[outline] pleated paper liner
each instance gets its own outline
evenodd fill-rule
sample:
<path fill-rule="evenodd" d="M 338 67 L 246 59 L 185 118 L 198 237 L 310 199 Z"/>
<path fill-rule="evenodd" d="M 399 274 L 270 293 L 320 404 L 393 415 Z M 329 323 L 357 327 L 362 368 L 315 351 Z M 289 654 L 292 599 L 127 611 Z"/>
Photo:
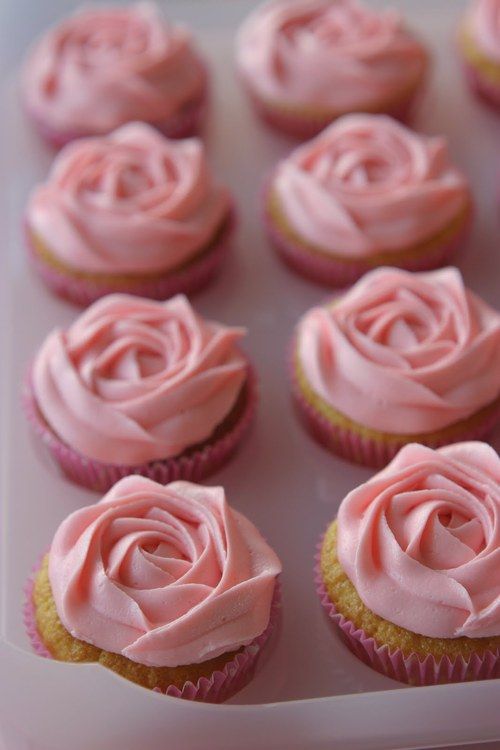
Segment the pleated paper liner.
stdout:
<path fill-rule="evenodd" d="M 297 140 L 307 140 L 313 138 L 334 121 L 349 112 L 336 112 L 323 113 L 315 112 L 313 107 L 305 106 L 301 109 L 297 107 L 288 107 L 283 104 L 268 102 L 258 95 L 247 82 L 240 78 L 255 112 L 262 121 L 273 129 Z M 422 86 L 419 84 L 406 95 L 384 105 L 368 107 L 365 111 L 361 108 L 352 111 L 364 111 L 388 115 L 404 123 L 410 123 L 419 103 Z"/>
<path fill-rule="evenodd" d="M 208 477 L 224 465 L 233 456 L 249 429 L 255 414 L 257 402 L 257 379 L 253 367 L 248 363 L 247 379 L 237 403 L 232 412 L 217 429 L 212 437 L 200 446 L 187 450 L 179 456 L 140 465 L 116 465 L 103 463 L 84 456 L 62 441 L 53 431 L 47 423 L 38 407 L 32 386 L 31 373 L 27 376 L 23 391 L 23 406 L 32 430 L 41 441 L 46 451 L 67 478 L 78 484 L 98 492 L 104 493 L 123 477 L 133 474 L 142 475 L 164 485 L 177 480 L 198 482 Z"/>
<path fill-rule="evenodd" d="M 162 301 L 179 293 L 193 295 L 211 283 L 221 269 L 227 256 L 237 223 L 236 209 L 232 207 L 223 225 L 210 245 L 204 250 L 180 268 L 136 278 L 132 275 L 99 278 L 98 275 L 75 273 L 46 259 L 43 250 L 38 247 L 25 220 L 25 234 L 30 263 L 35 271 L 52 293 L 77 305 L 85 307 L 107 294 L 124 293 Z"/>
<path fill-rule="evenodd" d="M 464 61 L 462 65 L 465 77 L 469 87 L 476 97 L 496 112 L 500 112 L 500 83 L 494 83 L 478 69 L 470 63 Z"/>
<path fill-rule="evenodd" d="M 246 686 L 253 678 L 265 647 L 279 623 L 281 607 L 281 585 L 277 578 L 271 606 L 269 622 L 264 632 L 230 659 L 221 670 L 214 671 L 210 677 L 202 677 L 195 683 L 188 681 L 180 688 L 175 685 L 170 685 L 165 689 L 153 688 L 153 692 L 158 692 L 166 695 L 192 701 L 200 701 L 212 703 L 221 703 L 229 699 Z M 53 658 L 44 643 L 37 629 L 35 609 L 33 597 L 34 580 L 40 566 L 40 560 L 33 570 L 25 586 L 24 592 L 25 596 L 23 612 L 24 625 L 34 651 L 40 656 L 46 658 Z"/>
<path fill-rule="evenodd" d="M 343 260 L 338 256 L 331 255 L 306 246 L 290 233 L 285 233 L 273 216 L 272 175 L 265 187 L 263 201 L 264 221 L 268 236 L 274 249 L 287 266 L 300 275 L 309 280 L 326 287 L 345 287 L 354 283 L 366 273 L 381 265 L 388 265 L 414 272 L 432 270 L 448 265 L 466 241 L 472 224 L 473 211 L 471 205 L 464 214 L 463 221 L 457 223 L 456 229 L 451 228 L 440 237 L 435 237 L 415 248 L 382 255 L 379 262 L 375 259 Z"/>
<path fill-rule="evenodd" d="M 388 646 L 379 643 L 338 611 L 330 599 L 322 577 L 320 565 L 320 557 L 323 540 L 322 536 L 315 559 L 315 585 L 322 606 L 330 620 L 338 627 L 347 646 L 359 659 L 372 668 L 390 678 L 415 686 L 431 685 L 497 678 L 500 674 L 500 652 L 487 651 L 473 654 L 467 659 L 462 656 L 452 657 L 444 656 L 438 659 L 430 654 L 425 657 L 416 653 L 405 653 L 400 649 L 390 650 Z"/>
<path fill-rule="evenodd" d="M 403 439 L 400 435 L 392 437 L 383 435 L 378 437 L 369 433 L 356 431 L 348 426 L 348 420 L 332 421 L 309 401 L 304 393 L 298 378 L 296 356 L 296 343 L 294 339 L 291 346 L 291 353 L 289 359 L 289 375 L 294 406 L 300 420 L 310 435 L 327 450 L 354 463 L 378 469 L 387 465 L 395 456 L 403 446 L 411 442 L 417 442 L 435 448 L 457 442 L 472 440 L 483 440 L 488 438 L 500 421 L 500 399 L 471 417 L 456 425 L 456 429 L 415 436 L 409 435 Z"/>

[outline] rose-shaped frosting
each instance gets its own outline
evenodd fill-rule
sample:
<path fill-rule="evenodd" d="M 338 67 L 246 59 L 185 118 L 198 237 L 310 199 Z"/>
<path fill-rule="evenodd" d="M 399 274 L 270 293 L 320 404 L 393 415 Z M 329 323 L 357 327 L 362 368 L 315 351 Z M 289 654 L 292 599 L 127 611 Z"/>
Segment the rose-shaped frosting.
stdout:
<path fill-rule="evenodd" d="M 65 331 L 57 329 L 47 337 L 35 359 L 32 377 L 37 405 L 53 431 L 65 442 L 83 455 L 104 463 L 134 465 L 179 455 L 187 448 L 206 440 L 231 411 L 247 378 L 247 363 L 235 344 L 245 334 L 242 329 L 230 328 L 204 320 L 196 314 L 185 297 L 180 295 L 162 303 L 119 294 L 108 296 L 93 304 Z"/>
<path fill-rule="evenodd" d="M 500 63 L 500 0 L 476 0 L 471 5 L 466 17 L 466 28 L 479 48 L 492 60 Z"/>
<path fill-rule="evenodd" d="M 129 7 L 85 8 L 47 32 L 34 47 L 27 61 L 23 77 L 23 93 L 28 108 L 52 127 L 61 130 L 101 134 L 131 120 L 140 120 L 162 123 L 176 113 L 187 103 L 200 95 L 204 84 L 204 76 L 198 56 L 193 50 L 191 36 L 184 28 L 171 25 L 164 20 L 154 4 L 140 3 Z"/>
<path fill-rule="evenodd" d="M 251 522 L 228 506 L 223 487 L 206 487 L 181 481 L 164 486 L 144 478 L 131 476 L 120 480 L 99 503 L 77 510 L 60 525 L 52 543 L 49 560 L 49 575 L 53 596 L 61 622 L 74 637 L 148 666 L 167 667 L 199 663 L 246 645 L 263 632 L 268 624 L 276 577 L 281 571 L 280 561 Z"/>
<path fill-rule="evenodd" d="M 427 273 L 411 273 L 391 268 L 380 268 L 367 274 L 348 292 L 330 306 L 314 308 L 303 317 L 298 328 L 297 350 L 300 366 L 313 390 L 328 404 L 357 423 L 375 430 L 395 434 L 415 435 L 432 432 L 465 419 L 496 400 L 500 394 L 500 315 L 465 287 L 458 269 L 449 268 Z"/>
<path fill-rule="evenodd" d="M 276 0 L 260 7 L 250 15 L 240 30 L 237 41 L 237 55 L 239 67 L 244 77 L 261 96 L 273 102 L 300 105 L 313 105 L 341 112 L 376 106 L 401 94 L 409 87 L 415 85 L 426 67 L 426 54 L 423 48 L 405 29 L 399 15 L 392 12 L 375 12 L 352 0 Z"/>
<path fill-rule="evenodd" d="M 484 443 L 470 442 L 446 447 L 435 451 L 417 444 L 406 445 L 386 468 L 369 481 L 351 492 L 341 504 L 338 516 L 338 560 L 366 606 L 380 616 L 413 632 L 426 636 L 443 638 L 500 636 L 500 459 L 493 449 Z"/>
<path fill-rule="evenodd" d="M 470 201 L 467 183 L 462 174 L 450 162 L 445 141 L 442 137 L 424 138 L 385 115 L 348 115 L 335 122 L 316 138 L 297 149 L 279 165 L 272 187 L 288 223 L 300 237 L 323 251 L 351 258 L 360 258 L 379 253 L 400 251 L 417 244 L 442 230 L 466 209 Z"/>
<path fill-rule="evenodd" d="M 34 189 L 27 208 L 27 222 L 31 231 L 56 257 L 67 265 L 78 270 L 95 273 L 148 273 L 171 270 L 183 264 L 211 241 L 229 212 L 230 200 L 228 191 L 214 184 L 206 160 L 203 144 L 197 139 L 171 142 L 150 126 L 142 123 L 134 123 L 124 126 L 108 136 L 82 139 L 66 146 L 56 158 L 47 182 Z"/>

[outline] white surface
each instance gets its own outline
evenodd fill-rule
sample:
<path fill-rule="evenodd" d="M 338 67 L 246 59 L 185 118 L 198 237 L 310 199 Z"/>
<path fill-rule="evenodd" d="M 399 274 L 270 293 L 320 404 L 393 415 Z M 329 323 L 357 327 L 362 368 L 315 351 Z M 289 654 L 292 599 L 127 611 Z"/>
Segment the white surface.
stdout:
<path fill-rule="evenodd" d="M 171 6 L 170 15 L 186 19 L 198 30 L 215 72 L 214 101 L 207 141 L 216 172 L 233 188 L 242 216 L 234 254 L 217 283 L 194 301 L 200 313 L 225 322 L 249 326 L 248 349 L 260 373 L 261 401 L 256 427 L 236 460 L 211 481 L 225 485 L 231 503 L 257 523 L 283 560 L 284 613 L 282 630 L 265 665 L 252 684 L 232 701 L 233 706 L 194 705 L 150 693 L 94 665 L 77 666 L 42 660 L 31 653 L 22 625 L 22 587 L 33 563 L 50 541 L 57 523 L 72 510 L 96 499 L 95 495 L 68 484 L 43 462 L 30 439 L 19 407 L 19 387 L 25 367 L 40 341 L 53 326 L 68 324 L 76 314 L 75 309 L 52 298 L 27 268 L 19 222 L 30 186 L 45 175 L 52 156 L 31 131 L 20 112 L 11 79 L 3 113 L 8 221 L 3 236 L 3 273 L 0 279 L 1 343 L 2 531 L 1 554 L 2 594 L 0 661 L 0 721 L 8 735 L 6 750 L 159 750 L 168 744 L 169 750 L 284 748 L 288 750 L 422 748 L 446 744 L 500 739 L 500 682 L 412 689 L 376 674 L 349 653 L 322 614 L 312 581 L 313 555 L 318 538 L 346 492 L 371 474 L 331 456 L 311 442 L 298 425 L 290 407 L 285 371 L 285 351 L 294 323 L 302 312 L 325 297 L 326 292 L 296 277 L 281 266 L 266 244 L 259 218 L 259 187 L 265 174 L 293 143 L 268 133 L 254 119 L 237 87 L 232 68 L 232 30 L 250 6 L 249 2 L 185 2 Z M 498 206 L 496 200 L 499 119 L 474 103 L 463 87 L 452 48 L 453 26 L 464 3 L 454 0 L 411 0 L 394 4 L 403 9 L 436 53 L 436 70 L 416 125 L 427 133 L 447 133 L 453 156 L 471 178 L 478 205 L 474 234 L 459 264 L 468 284 L 490 302 L 499 304 Z M 3 0 L 6 64 L 16 65 L 28 39 L 74 2 Z M 21 730 L 27 744 L 10 739 L 10 733 Z"/>

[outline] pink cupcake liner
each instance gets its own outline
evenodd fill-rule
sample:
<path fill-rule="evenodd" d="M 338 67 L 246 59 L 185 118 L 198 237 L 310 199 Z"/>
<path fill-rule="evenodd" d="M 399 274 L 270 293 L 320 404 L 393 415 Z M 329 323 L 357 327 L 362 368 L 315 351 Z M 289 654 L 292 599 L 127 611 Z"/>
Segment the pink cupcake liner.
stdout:
<path fill-rule="evenodd" d="M 204 79 L 202 90 L 197 98 L 183 107 L 181 111 L 164 122 L 151 122 L 150 124 L 169 138 L 176 139 L 191 137 L 200 134 L 206 117 L 209 95 L 209 77 L 207 65 L 200 61 Z M 76 139 L 91 136 L 96 134 L 74 130 L 65 131 L 59 130 L 48 124 L 39 113 L 25 104 L 25 110 L 36 131 L 47 144 L 57 150 Z"/>
<path fill-rule="evenodd" d="M 259 97 L 247 83 L 243 82 L 244 87 L 251 102 L 253 109 L 263 122 L 275 130 L 299 140 L 307 140 L 317 135 L 335 120 L 347 113 L 317 117 L 296 114 L 280 109 L 278 105 L 274 107 Z M 382 112 L 404 123 L 410 123 L 420 100 L 421 86 L 405 99 L 386 109 Z"/>
<path fill-rule="evenodd" d="M 154 126 L 168 138 L 173 139 L 182 139 L 200 135 L 203 129 L 207 114 L 208 108 L 208 99 L 207 86 L 205 83 L 205 88 L 198 100 L 187 105 L 177 114 L 164 123 L 154 123 Z"/>
<path fill-rule="evenodd" d="M 294 360 L 296 344 L 293 340 L 289 364 L 289 375 L 291 386 L 293 404 L 300 420 L 310 435 L 326 449 L 354 463 L 377 469 L 383 468 L 394 458 L 401 448 L 409 442 L 400 440 L 380 441 L 361 435 L 339 425 L 333 424 L 310 404 L 303 395 L 297 378 Z M 495 407 L 488 411 L 483 420 L 472 428 L 465 428 L 451 438 L 422 440 L 421 442 L 431 448 L 435 448 L 457 442 L 472 440 L 484 440 L 489 437 L 500 420 L 500 401 Z"/>
<path fill-rule="evenodd" d="M 372 668 L 390 678 L 416 686 L 430 685 L 489 679 L 500 677 L 500 650 L 494 651 L 488 650 L 480 654 L 474 654 L 467 658 L 460 656 L 453 658 L 446 656 L 437 659 L 431 655 L 424 657 L 414 652 L 405 655 L 401 649 L 390 650 L 387 645 L 381 645 L 372 637 L 339 612 L 329 597 L 321 572 L 320 559 L 324 534 L 318 545 L 315 558 L 314 577 L 316 588 L 321 604 L 329 618 L 340 630 L 347 647 L 362 661 Z"/>
<path fill-rule="evenodd" d="M 269 621 L 265 630 L 240 652 L 224 665 L 223 669 L 214 671 L 210 678 L 202 677 L 195 684 L 191 681 L 187 681 L 180 690 L 176 685 L 170 685 L 167 689 L 153 688 L 153 691 L 170 696 L 187 700 L 215 703 L 221 703 L 229 699 L 246 686 L 253 678 L 263 650 L 279 622 L 281 610 L 281 584 L 277 578 L 271 605 Z M 25 629 L 33 649 L 37 655 L 45 658 L 54 659 L 45 645 L 37 629 L 35 611 L 33 600 L 34 579 L 40 567 L 41 561 L 39 559 L 24 587 L 24 595 L 23 618 Z"/>
<path fill-rule="evenodd" d="M 302 276 L 322 286 L 335 287 L 344 287 L 352 284 L 376 266 L 365 261 L 354 261 L 344 262 L 335 258 L 308 250 L 281 231 L 274 221 L 269 210 L 269 195 L 272 183 L 272 176 L 264 190 L 264 223 L 273 248 L 288 267 Z M 472 212 L 468 219 L 452 238 L 432 248 L 417 257 L 399 257 L 395 252 L 393 261 L 384 264 L 416 272 L 436 269 L 448 264 L 466 240 L 472 224 Z"/>
<path fill-rule="evenodd" d="M 233 206 L 222 233 L 212 247 L 183 268 L 171 271 L 140 282 L 129 281 L 119 285 L 75 276 L 60 271 L 45 262 L 34 246 L 26 219 L 25 223 L 25 234 L 30 263 L 35 271 L 52 293 L 76 305 L 85 307 L 107 294 L 118 293 L 126 293 L 162 301 L 176 294 L 194 295 L 211 283 L 220 271 L 230 248 L 237 223 L 236 210 Z"/>
<path fill-rule="evenodd" d="M 106 464 L 84 456 L 62 441 L 47 424 L 38 407 L 32 386 L 31 371 L 26 379 L 22 395 L 23 407 L 33 432 L 41 441 L 48 454 L 68 479 L 91 490 L 104 493 L 123 477 L 134 474 L 147 477 L 161 484 L 167 484 L 178 479 L 198 482 L 206 478 L 225 465 L 235 453 L 249 429 L 255 415 L 257 400 L 257 379 L 253 368 L 249 362 L 247 380 L 245 386 L 245 404 L 237 422 L 225 433 L 211 443 L 180 456 L 135 466 Z"/>
<path fill-rule="evenodd" d="M 463 60 L 462 65 L 465 77 L 469 87 L 476 96 L 476 97 L 496 111 L 500 111 L 500 85 L 491 82 L 477 70 L 474 66 Z"/>

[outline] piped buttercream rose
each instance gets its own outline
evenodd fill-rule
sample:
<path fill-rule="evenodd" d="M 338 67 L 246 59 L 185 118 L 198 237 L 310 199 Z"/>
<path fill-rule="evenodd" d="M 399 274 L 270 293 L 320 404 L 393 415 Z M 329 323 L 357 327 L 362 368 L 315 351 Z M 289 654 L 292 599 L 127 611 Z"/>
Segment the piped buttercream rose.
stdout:
<path fill-rule="evenodd" d="M 49 578 L 58 614 L 64 626 L 74 637 L 148 666 L 167 667 L 199 663 L 251 643 L 268 625 L 276 577 L 281 571 L 279 560 L 254 526 L 243 516 L 228 506 L 223 488 L 204 487 L 186 482 L 177 482 L 163 486 L 142 477 L 127 477 L 119 482 L 98 504 L 80 509 L 63 521 L 54 538 L 50 551 Z"/>
<path fill-rule="evenodd" d="M 210 244 L 231 209 L 228 190 L 214 183 L 207 163 L 203 144 L 197 138 L 178 141 L 167 140 L 153 128 L 143 123 L 134 123 L 122 127 L 107 137 L 82 139 L 67 146 L 58 156 L 47 181 L 34 190 L 27 207 L 27 221 L 29 229 L 57 258 L 70 268 L 91 273 L 130 274 L 148 274 L 167 271 L 180 267 Z"/>
<path fill-rule="evenodd" d="M 353 259 L 411 248 L 442 231 L 469 209 L 470 197 L 467 182 L 459 170 L 451 164 L 444 138 L 421 136 L 384 115 L 349 115 L 334 123 L 314 140 L 300 147 L 278 166 L 272 188 L 287 223 L 301 239 L 325 252 Z"/>
<path fill-rule="evenodd" d="M 327 404 L 359 424 L 380 432 L 414 435 L 436 431 L 468 417 L 496 401 L 500 394 L 500 314 L 466 288 L 457 269 L 449 268 L 433 272 L 417 274 L 389 268 L 381 268 L 366 274 L 355 286 L 332 305 L 315 308 L 306 314 L 298 325 L 297 340 L 298 361 L 311 387 Z"/>
<path fill-rule="evenodd" d="M 238 39 L 238 63 L 243 74 L 262 96 L 272 102 L 327 107 L 343 112 L 388 100 L 417 82 L 426 64 L 426 57 L 420 44 L 406 31 L 399 15 L 393 12 L 377 13 L 352 0 L 277 0 L 257 9 L 242 26 Z"/>
<path fill-rule="evenodd" d="M 446 447 L 435 451 L 417 444 L 411 444 L 403 448 L 389 466 L 375 477 L 349 494 L 340 506 L 338 517 L 338 556 L 340 563 L 366 606 L 381 617 L 412 632 L 436 638 L 487 637 L 500 635 L 500 460 L 494 449 L 483 443 L 469 442 Z"/>
<path fill-rule="evenodd" d="M 196 314 L 185 297 L 178 296 L 161 303 L 126 295 L 110 295 L 95 303 L 66 330 L 57 329 L 48 336 L 38 353 L 33 366 L 32 379 L 37 406 L 50 427 L 62 440 L 84 456 L 104 463 L 134 465 L 180 455 L 185 449 L 207 440 L 231 412 L 237 401 L 248 375 L 248 363 L 236 345 L 244 334 L 244 330 L 206 321 Z"/>
<path fill-rule="evenodd" d="M 202 94 L 205 78 L 199 59 L 193 49 L 190 34 L 183 28 L 169 24 L 162 17 L 154 4 L 146 2 L 126 7 L 87 8 L 78 12 L 46 33 L 34 47 L 28 59 L 23 76 L 23 93 L 28 108 L 53 128 L 65 131 L 105 133 L 126 122 L 139 119 L 160 124 L 176 113 L 185 104 Z"/>

